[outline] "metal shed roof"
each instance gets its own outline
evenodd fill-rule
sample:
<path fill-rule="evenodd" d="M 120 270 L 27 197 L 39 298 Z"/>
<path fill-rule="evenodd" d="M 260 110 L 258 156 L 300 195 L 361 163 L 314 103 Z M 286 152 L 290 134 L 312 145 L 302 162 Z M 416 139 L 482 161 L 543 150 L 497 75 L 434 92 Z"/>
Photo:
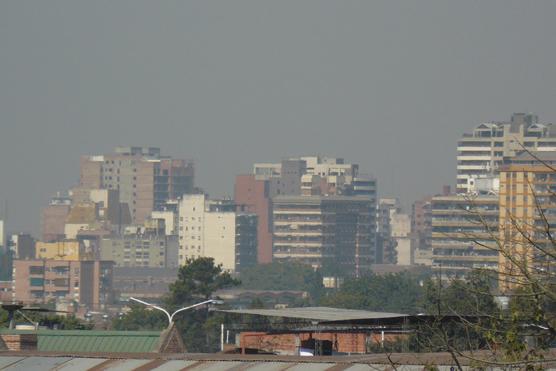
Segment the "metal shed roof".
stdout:
<path fill-rule="evenodd" d="M 299 308 L 269 309 L 223 310 L 221 312 L 240 314 L 244 314 L 279 317 L 313 320 L 327 322 L 354 320 L 377 319 L 385 319 L 410 317 L 406 314 L 382 312 L 376 312 L 361 310 L 354 310 L 337 308 L 323 307 L 303 307 Z"/>

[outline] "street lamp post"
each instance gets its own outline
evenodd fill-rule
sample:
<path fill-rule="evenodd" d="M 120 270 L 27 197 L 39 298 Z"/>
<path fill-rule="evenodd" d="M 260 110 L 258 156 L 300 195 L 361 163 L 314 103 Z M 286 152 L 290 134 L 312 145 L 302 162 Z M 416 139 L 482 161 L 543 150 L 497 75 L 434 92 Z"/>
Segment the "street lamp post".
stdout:
<path fill-rule="evenodd" d="M 183 311 L 207 304 L 220 304 L 222 301 L 211 299 L 189 306 L 181 308 L 175 311 L 171 314 L 165 309 L 156 305 L 149 303 L 133 297 L 130 297 L 130 301 L 131 300 L 161 311 L 165 313 L 168 318 L 169 322 L 168 328 L 173 324 L 173 319 L 175 315 Z"/>

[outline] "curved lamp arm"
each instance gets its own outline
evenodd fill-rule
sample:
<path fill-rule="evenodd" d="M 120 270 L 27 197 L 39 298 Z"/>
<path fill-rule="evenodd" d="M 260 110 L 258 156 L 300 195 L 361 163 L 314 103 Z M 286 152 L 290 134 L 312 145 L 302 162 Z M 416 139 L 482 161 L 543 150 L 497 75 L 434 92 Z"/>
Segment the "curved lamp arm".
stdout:
<path fill-rule="evenodd" d="M 193 305 L 178 309 L 174 313 L 170 314 L 167 310 L 158 306 L 144 301 L 133 297 L 129 297 L 131 298 L 129 299 L 134 301 L 153 308 L 161 311 L 165 313 L 168 318 L 169 322 L 169 326 L 173 323 L 173 319 L 175 315 L 183 311 L 194 308 L 198 306 L 199 306 L 212 303 L 219 303 L 219 301 L 214 299 L 210 299 Z"/>
<path fill-rule="evenodd" d="M 172 318 L 168 311 L 156 305 L 143 301 L 139 299 L 133 298 L 135 297 L 129 297 L 131 298 L 129 299 L 134 301 L 145 305 L 164 312 L 168 318 L 170 325 L 172 322 Z"/>
<path fill-rule="evenodd" d="M 210 304 L 211 303 L 216 302 L 216 300 L 210 299 L 199 303 L 195 304 L 187 307 L 181 308 L 175 311 L 170 317 L 170 323 L 172 323 L 173 319 L 174 316 L 180 312 L 199 306 L 206 304 Z"/>

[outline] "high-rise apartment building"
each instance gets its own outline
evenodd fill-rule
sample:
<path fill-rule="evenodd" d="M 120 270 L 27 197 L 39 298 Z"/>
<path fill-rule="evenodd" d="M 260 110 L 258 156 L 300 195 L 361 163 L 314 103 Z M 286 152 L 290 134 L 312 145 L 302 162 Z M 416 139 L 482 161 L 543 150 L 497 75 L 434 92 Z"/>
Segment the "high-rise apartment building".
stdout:
<path fill-rule="evenodd" d="M 480 194 L 472 195 L 453 194 L 432 197 L 431 203 L 432 225 L 431 243 L 432 251 L 432 270 L 440 274 L 441 279 L 464 278 L 467 273 L 475 268 L 496 270 L 498 266 L 498 254 L 496 250 L 496 239 L 498 235 L 498 216 L 499 210 L 497 194 Z"/>
<path fill-rule="evenodd" d="M 234 193 L 234 200 L 237 205 L 241 205 L 245 208 L 245 212 L 251 213 L 257 215 L 258 219 L 257 230 L 257 259 L 259 264 L 272 263 L 272 219 L 271 192 L 270 181 L 267 179 L 259 179 L 254 175 L 238 175 L 236 178 Z"/>
<path fill-rule="evenodd" d="M 298 261 L 322 269 L 324 276 L 357 276 L 370 271 L 370 266 L 375 260 L 375 218 L 373 201 L 365 196 L 275 196 L 273 200 L 273 259 Z"/>
<path fill-rule="evenodd" d="M 482 123 L 475 128 L 472 133 L 464 134 L 458 143 L 457 168 L 457 184 L 456 189 L 457 193 L 465 193 L 470 189 L 470 184 L 474 179 L 498 174 L 501 165 L 505 157 L 511 157 L 523 149 L 543 151 L 556 151 L 556 125 L 538 123 L 538 118 L 535 114 L 514 113 L 509 122 L 494 122 Z"/>
<path fill-rule="evenodd" d="M 398 200 L 394 198 L 381 198 L 376 209 L 376 226 L 377 237 L 376 248 L 376 263 L 381 264 L 396 264 L 397 258 L 396 242 L 392 235 L 392 216 L 402 211 Z"/>
<path fill-rule="evenodd" d="M 189 258 L 208 257 L 214 258 L 216 264 L 221 264 L 225 270 L 232 272 L 240 272 L 243 268 L 257 264 L 257 215 L 238 211 L 235 203 L 229 200 L 210 200 L 203 194 L 197 195 L 186 195 L 180 200 L 179 209 L 179 261 L 182 266 Z"/>
<path fill-rule="evenodd" d="M 253 169 L 253 175 L 241 175 L 236 178 L 235 193 L 234 199 L 238 205 L 245 205 L 247 211 L 257 214 L 259 222 L 258 231 L 258 263 L 268 263 L 272 261 L 272 235 L 273 227 L 272 198 L 279 196 L 299 196 L 351 195 L 367 197 L 372 203 L 373 211 L 376 204 L 376 197 L 377 189 L 375 177 L 359 174 L 359 165 L 346 163 L 343 158 L 330 158 L 318 156 L 308 156 L 283 160 L 281 163 L 255 163 Z"/>
<path fill-rule="evenodd" d="M 358 177 L 359 167 L 357 164 L 346 163 L 343 158 L 331 158 L 319 156 L 304 156 L 306 157 L 293 158 L 284 160 L 280 163 L 255 163 L 253 169 L 253 174 L 259 179 L 267 179 L 271 181 L 271 193 L 274 195 L 300 195 L 302 188 L 301 179 L 303 175 L 314 176 L 310 178 L 305 177 L 305 181 L 318 182 L 322 195 L 329 194 L 343 194 L 346 186 L 351 185 L 355 177 Z"/>
<path fill-rule="evenodd" d="M 554 267 L 553 251 L 555 247 L 552 238 L 556 225 L 556 156 L 556 152 L 528 152 L 524 151 L 513 158 L 507 159 L 500 172 L 500 231 L 499 240 L 501 244 L 502 252 L 499 256 L 500 272 L 500 287 L 503 292 L 517 287 L 534 278 L 537 274 L 553 277 Z M 524 277 L 530 275 L 529 279 Z"/>
<path fill-rule="evenodd" d="M 432 251 L 431 246 L 432 220 L 431 207 L 431 197 L 426 197 L 413 203 L 412 207 L 411 228 L 414 236 L 415 248 L 415 264 L 428 265 L 432 265 L 431 256 Z"/>
<path fill-rule="evenodd" d="M 147 147 L 117 147 L 114 154 L 87 156 L 81 157 L 81 164 L 80 187 L 86 188 L 118 190 L 120 202 L 127 207 L 135 224 L 142 224 L 152 211 L 161 209 L 167 200 L 179 198 L 184 194 L 192 193 L 194 188 L 194 164 L 190 161 L 161 156 L 159 148 Z"/>

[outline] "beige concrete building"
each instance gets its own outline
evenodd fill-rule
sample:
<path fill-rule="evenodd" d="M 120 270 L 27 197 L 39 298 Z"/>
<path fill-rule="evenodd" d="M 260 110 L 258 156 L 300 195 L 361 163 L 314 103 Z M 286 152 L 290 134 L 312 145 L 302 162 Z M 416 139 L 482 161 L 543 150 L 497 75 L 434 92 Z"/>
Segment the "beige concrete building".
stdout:
<path fill-rule="evenodd" d="M 81 167 L 80 186 L 84 188 L 118 190 L 120 202 L 128 206 L 133 224 L 142 224 L 152 211 L 161 209 L 166 201 L 170 199 L 175 199 L 185 194 L 193 192 L 194 184 L 194 170 L 192 161 L 182 160 L 161 156 L 159 148 L 149 147 L 117 147 L 114 154 L 87 156 L 81 157 Z"/>
<path fill-rule="evenodd" d="M 344 188 L 352 184 L 359 171 L 359 165 L 348 163 L 342 158 L 331 158 L 320 156 L 304 156 L 304 157 L 285 159 L 280 163 L 255 163 L 253 169 L 253 174 L 259 179 L 272 180 L 276 181 L 271 184 L 271 195 L 313 195 L 340 194 L 345 193 Z"/>
<path fill-rule="evenodd" d="M 470 182 L 477 178 L 493 175 L 497 175 L 505 157 L 511 157 L 523 149 L 542 151 L 556 151 L 556 125 L 539 123 L 536 115 L 529 113 L 514 113 L 509 122 L 494 122 L 482 123 L 475 128 L 472 133 L 464 134 L 458 143 L 457 168 L 457 184 L 456 189 L 457 193 L 465 193 L 469 190 Z"/>
<path fill-rule="evenodd" d="M 409 215 L 404 213 L 394 213 L 391 217 L 391 236 L 395 242 L 396 247 L 397 265 L 411 265 L 415 263 L 415 257 L 413 239 L 411 233 L 411 219 Z"/>
<path fill-rule="evenodd" d="M 165 268 L 175 268 L 179 266 L 178 251 L 178 241 L 177 236 L 172 236 L 148 234 L 127 234 L 120 237 L 111 237 L 103 238 L 100 243 L 100 256 L 101 260 L 109 260 L 114 261 L 116 267 L 142 267 Z"/>
<path fill-rule="evenodd" d="M 213 257 L 216 264 L 222 264 L 223 268 L 232 272 L 239 272 L 242 268 L 256 264 L 257 260 L 257 217 L 253 214 L 248 214 L 236 211 L 236 206 L 231 200 L 217 201 L 208 200 L 205 195 L 185 195 L 179 204 L 179 257 L 180 265 L 184 264 L 187 259 L 202 257 Z"/>
<path fill-rule="evenodd" d="M 273 198 L 273 259 L 286 261 L 290 260 L 297 261 L 322 269 L 325 276 L 356 276 L 369 271 L 371 265 L 374 261 L 375 243 L 374 204 L 368 197 L 362 196 L 278 196 Z"/>

